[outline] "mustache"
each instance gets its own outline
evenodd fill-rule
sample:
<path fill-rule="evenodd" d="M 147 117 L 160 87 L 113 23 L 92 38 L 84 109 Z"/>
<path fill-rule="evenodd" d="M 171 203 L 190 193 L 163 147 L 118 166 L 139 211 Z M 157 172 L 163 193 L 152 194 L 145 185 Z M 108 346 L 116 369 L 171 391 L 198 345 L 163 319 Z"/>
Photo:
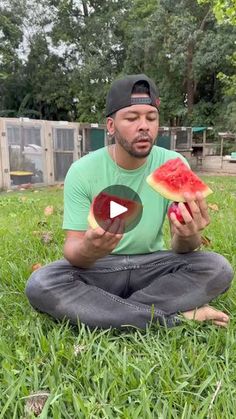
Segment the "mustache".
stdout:
<path fill-rule="evenodd" d="M 151 144 L 153 140 L 152 137 L 147 134 L 139 134 L 141 135 L 137 136 L 133 142 L 133 143 L 137 143 L 143 141 L 149 141 Z"/>

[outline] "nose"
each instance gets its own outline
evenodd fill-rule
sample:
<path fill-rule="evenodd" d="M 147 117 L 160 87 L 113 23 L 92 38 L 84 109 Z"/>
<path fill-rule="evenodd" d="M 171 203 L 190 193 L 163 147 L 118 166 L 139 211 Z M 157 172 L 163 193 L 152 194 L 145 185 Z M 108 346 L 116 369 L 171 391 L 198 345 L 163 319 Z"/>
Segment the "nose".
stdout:
<path fill-rule="evenodd" d="M 147 116 L 142 115 L 144 116 L 140 116 L 139 123 L 139 128 L 138 126 L 139 131 L 147 131 L 149 130 L 149 126 L 148 121 L 146 117 Z"/>

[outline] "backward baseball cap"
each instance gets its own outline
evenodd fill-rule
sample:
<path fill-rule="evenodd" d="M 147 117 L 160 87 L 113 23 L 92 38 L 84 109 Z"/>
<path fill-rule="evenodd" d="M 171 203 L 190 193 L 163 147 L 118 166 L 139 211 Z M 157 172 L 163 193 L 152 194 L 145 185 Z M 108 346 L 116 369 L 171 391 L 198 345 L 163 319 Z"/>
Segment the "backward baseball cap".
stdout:
<path fill-rule="evenodd" d="M 160 104 L 159 93 L 157 88 L 154 82 L 148 77 L 144 74 L 138 74 L 136 75 L 128 75 L 121 79 L 118 79 L 114 81 L 107 95 L 106 104 L 106 117 L 110 116 L 117 111 L 123 108 L 131 106 L 135 104 L 148 104 L 158 109 Z M 148 86 L 149 90 L 149 97 L 139 97 L 131 98 L 132 93 L 135 83 L 145 81 Z"/>

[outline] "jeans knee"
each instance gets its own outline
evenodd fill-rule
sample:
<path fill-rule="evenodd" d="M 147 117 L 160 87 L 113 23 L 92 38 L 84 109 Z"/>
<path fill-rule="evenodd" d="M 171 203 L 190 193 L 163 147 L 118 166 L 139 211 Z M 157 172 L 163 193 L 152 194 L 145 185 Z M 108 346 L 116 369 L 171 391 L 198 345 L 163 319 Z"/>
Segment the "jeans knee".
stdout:
<path fill-rule="evenodd" d="M 219 260 L 218 264 L 220 268 L 220 273 L 231 282 L 234 276 L 234 271 L 231 265 L 227 259 L 223 256 L 221 255 L 217 255 Z"/>
<path fill-rule="evenodd" d="M 26 283 L 25 293 L 31 305 L 37 308 L 38 305 L 37 302 L 39 300 L 41 292 L 40 291 L 40 276 L 38 272 L 39 271 L 34 271 L 28 280 L 27 285 Z"/>
<path fill-rule="evenodd" d="M 215 273 L 214 278 L 215 276 L 215 281 L 219 283 L 219 285 L 222 289 L 222 291 L 226 290 L 229 288 L 234 277 L 234 271 L 231 265 L 227 259 L 223 256 L 219 254 L 215 253 L 212 253 L 211 262 L 212 269 L 213 269 Z"/>

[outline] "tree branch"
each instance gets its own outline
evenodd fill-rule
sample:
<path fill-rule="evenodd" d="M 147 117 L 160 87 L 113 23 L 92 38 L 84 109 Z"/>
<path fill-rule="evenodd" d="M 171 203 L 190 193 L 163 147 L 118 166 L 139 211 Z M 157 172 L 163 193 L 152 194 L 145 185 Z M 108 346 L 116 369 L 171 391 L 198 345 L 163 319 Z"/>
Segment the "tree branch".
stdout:
<path fill-rule="evenodd" d="M 83 8 L 84 17 L 88 17 L 89 13 L 88 12 L 88 8 L 86 0 L 82 0 L 82 4 Z"/>
<path fill-rule="evenodd" d="M 209 9 L 207 13 L 203 19 L 200 25 L 200 26 L 199 30 L 202 31 L 204 30 L 206 23 L 207 19 L 211 13 L 211 9 Z"/>

